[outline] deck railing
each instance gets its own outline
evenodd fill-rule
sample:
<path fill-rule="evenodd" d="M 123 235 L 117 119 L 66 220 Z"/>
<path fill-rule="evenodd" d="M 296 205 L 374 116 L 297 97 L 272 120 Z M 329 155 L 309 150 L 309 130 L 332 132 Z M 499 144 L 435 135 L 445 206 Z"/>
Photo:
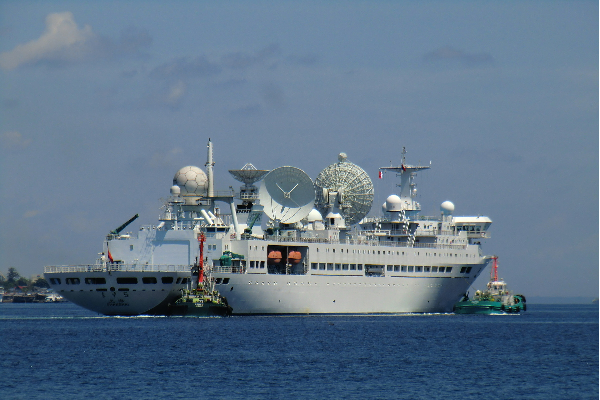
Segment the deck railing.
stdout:
<path fill-rule="evenodd" d="M 109 263 L 104 264 L 73 265 L 53 266 L 44 266 L 44 273 L 66 273 L 71 272 L 75 273 L 82 272 L 107 272 L 105 271 L 115 272 L 191 272 L 191 265 L 149 265 L 131 264 Z"/>

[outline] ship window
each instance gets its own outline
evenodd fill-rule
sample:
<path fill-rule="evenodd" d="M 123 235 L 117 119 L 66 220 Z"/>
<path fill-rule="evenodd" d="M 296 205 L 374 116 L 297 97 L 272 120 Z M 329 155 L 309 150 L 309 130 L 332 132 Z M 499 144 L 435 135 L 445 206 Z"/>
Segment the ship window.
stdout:
<path fill-rule="evenodd" d="M 189 278 L 182 278 L 181 284 L 187 284 L 189 280 Z"/>
<path fill-rule="evenodd" d="M 341 265 L 340 263 L 336 263 L 335 266 L 335 270 L 341 270 Z"/>
<path fill-rule="evenodd" d="M 99 288 L 97 289 L 96 290 L 96 291 L 101 292 L 105 292 L 108 290 L 105 288 Z"/>
<path fill-rule="evenodd" d="M 448 273 L 451 273 L 452 271 L 452 267 L 446 267 L 446 271 L 444 272 Z"/>
<path fill-rule="evenodd" d="M 66 284 L 72 285 L 76 285 L 80 284 L 80 279 L 78 278 L 66 278 Z"/>
<path fill-rule="evenodd" d="M 407 266 L 403 265 L 401 267 L 401 272 L 406 272 L 407 270 Z"/>
<path fill-rule="evenodd" d="M 438 267 L 434 266 L 432 268 L 432 272 L 434 273 L 438 272 Z"/>
<path fill-rule="evenodd" d="M 387 271 L 391 271 L 389 272 L 393 271 L 393 266 L 391 265 L 387 265 Z"/>
<path fill-rule="evenodd" d="M 250 262 L 250 266 L 248 267 L 253 268 L 255 267 L 255 262 L 251 260 Z"/>
<path fill-rule="evenodd" d="M 347 270 L 349 269 L 349 265 L 347 264 L 342 264 L 342 270 Z"/>
<path fill-rule="evenodd" d="M 350 264 L 350 270 L 356 270 L 356 264 Z"/>
<path fill-rule="evenodd" d="M 93 277 L 89 278 L 85 278 L 85 283 L 88 284 L 106 284 L 106 282 L 105 278 L 98 278 Z"/>
<path fill-rule="evenodd" d="M 133 251 L 134 245 L 130 245 L 130 251 Z"/>
<path fill-rule="evenodd" d="M 319 263 L 319 270 L 325 270 L 326 268 L 325 263 Z"/>
<path fill-rule="evenodd" d="M 468 274 L 471 272 L 472 268 L 473 267 L 468 267 L 466 271 L 467 275 Z"/>
<path fill-rule="evenodd" d="M 61 282 L 60 278 L 50 278 L 50 282 L 51 284 L 60 285 L 61 283 Z"/>
<path fill-rule="evenodd" d="M 442 273 L 445 271 L 445 267 L 439 267 L 439 272 Z"/>
<path fill-rule="evenodd" d="M 415 272 L 422 272 L 422 266 L 416 266 L 415 268 Z"/>
<path fill-rule="evenodd" d="M 119 284 L 137 284 L 138 282 L 137 278 L 133 277 L 120 277 L 116 279 L 118 285 Z"/>
<path fill-rule="evenodd" d="M 223 284 L 228 284 L 230 279 L 231 278 L 223 278 Z"/>
<path fill-rule="evenodd" d="M 260 268 L 265 268 L 265 261 L 260 261 Z"/>
<path fill-rule="evenodd" d="M 161 280 L 162 283 L 165 284 L 172 284 L 173 282 L 173 277 L 162 277 Z"/>
<path fill-rule="evenodd" d="M 399 272 L 400 270 L 400 266 L 398 265 L 394 265 L 394 272 Z"/>
<path fill-rule="evenodd" d="M 119 288 L 118 291 L 129 291 L 129 288 Z"/>
<path fill-rule="evenodd" d="M 413 266 L 408 266 L 408 272 L 413 272 L 414 268 Z"/>
<path fill-rule="evenodd" d="M 142 277 L 142 282 L 145 284 L 156 284 L 157 282 L 157 281 L 156 277 Z"/>
<path fill-rule="evenodd" d="M 215 284 L 221 284 L 222 280 L 222 278 L 216 278 L 215 280 Z"/>
<path fill-rule="evenodd" d="M 311 269 L 313 270 L 317 270 L 318 268 L 318 264 L 316 263 L 311 263 Z"/>
<path fill-rule="evenodd" d="M 465 273 L 467 268 L 468 267 L 463 267 L 465 266 L 461 267 L 460 273 Z"/>
<path fill-rule="evenodd" d="M 430 267 L 429 266 L 425 266 L 424 268 L 424 272 L 430 272 Z"/>
<path fill-rule="evenodd" d="M 357 264 L 357 268 L 358 270 L 362 270 L 363 269 L 363 265 L 361 264 Z"/>
<path fill-rule="evenodd" d="M 327 263 L 327 270 L 333 270 L 333 263 Z"/>
<path fill-rule="evenodd" d="M 335 253 L 335 248 L 332 249 L 333 253 Z"/>

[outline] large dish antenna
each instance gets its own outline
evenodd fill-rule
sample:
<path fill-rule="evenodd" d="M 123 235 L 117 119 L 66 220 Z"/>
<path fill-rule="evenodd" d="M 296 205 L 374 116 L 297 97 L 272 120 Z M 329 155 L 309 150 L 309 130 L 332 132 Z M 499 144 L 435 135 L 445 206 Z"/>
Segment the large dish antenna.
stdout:
<path fill-rule="evenodd" d="M 371 208 L 374 195 L 373 185 L 371 180 L 367 173 L 360 167 L 348 161 L 346 154 L 340 153 L 338 157 L 338 162 L 330 165 L 320 172 L 315 181 L 315 190 L 316 194 L 315 207 L 324 215 L 329 212 L 334 200 L 329 197 L 335 192 L 339 203 L 339 209 L 347 225 L 351 225 L 358 222 L 367 215 Z"/>
<path fill-rule="evenodd" d="M 259 197 L 260 203 L 264 208 L 264 212 L 270 219 L 289 224 L 298 222 L 307 216 L 313 208 L 315 197 L 315 192 L 313 183 L 309 176 L 303 171 L 295 167 L 287 166 L 283 166 L 275 169 L 268 173 L 262 180 L 259 192 Z"/>

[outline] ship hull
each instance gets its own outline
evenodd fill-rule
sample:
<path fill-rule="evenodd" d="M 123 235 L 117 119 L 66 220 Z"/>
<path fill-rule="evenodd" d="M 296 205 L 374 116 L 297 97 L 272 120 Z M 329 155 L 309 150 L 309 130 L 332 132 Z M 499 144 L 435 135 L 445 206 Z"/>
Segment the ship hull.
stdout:
<path fill-rule="evenodd" d="M 170 305 L 174 303 L 177 298 L 181 297 L 181 290 L 186 289 L 190 276 L 190 272 L 176 272 L 154 271 L 141 272 L 137 271 L 113 272 L 104 271 L 84 272 L 77 268 L 65 267 L 65 271 L 46 272 L 44 276 L 54 290 L 66 299 L 86 309 L 105 315 L 133 316 L 142 314 L 155 315 L 166 315 Z"/>
<path fill-rule="evenodd" d="M 213 277 L 224 282 L 228 278 L 228 284 L 215 285 L 232 308 L 234 315 L 257 314 L 350 314 L 373 313 L 444 313 L 451 312 L 454 304 L 471 284 L 472 280 L 468 278 L 428 278 L 394 277 L 334 276 L 299 275 L 264 275 L 215 273 Z"/>

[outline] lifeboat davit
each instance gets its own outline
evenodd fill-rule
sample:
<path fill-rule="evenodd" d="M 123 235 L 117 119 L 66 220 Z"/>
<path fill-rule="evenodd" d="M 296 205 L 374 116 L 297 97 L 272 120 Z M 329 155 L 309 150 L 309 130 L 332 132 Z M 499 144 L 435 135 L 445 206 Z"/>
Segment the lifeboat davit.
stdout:
<path fill-rule="evenodd" d="M 281 262 L 282 256 L 282 255 L 280 251 L 272 251 L 268 253 L 267 260 L 268 264 L 277 264 Z"/>
<path fill-rule="evenodd" d="M 288 262 L 291 264 L 299 264 L 302 258 L 301 253 L 298 251 L 290 251 L 288 255 Z"/>

